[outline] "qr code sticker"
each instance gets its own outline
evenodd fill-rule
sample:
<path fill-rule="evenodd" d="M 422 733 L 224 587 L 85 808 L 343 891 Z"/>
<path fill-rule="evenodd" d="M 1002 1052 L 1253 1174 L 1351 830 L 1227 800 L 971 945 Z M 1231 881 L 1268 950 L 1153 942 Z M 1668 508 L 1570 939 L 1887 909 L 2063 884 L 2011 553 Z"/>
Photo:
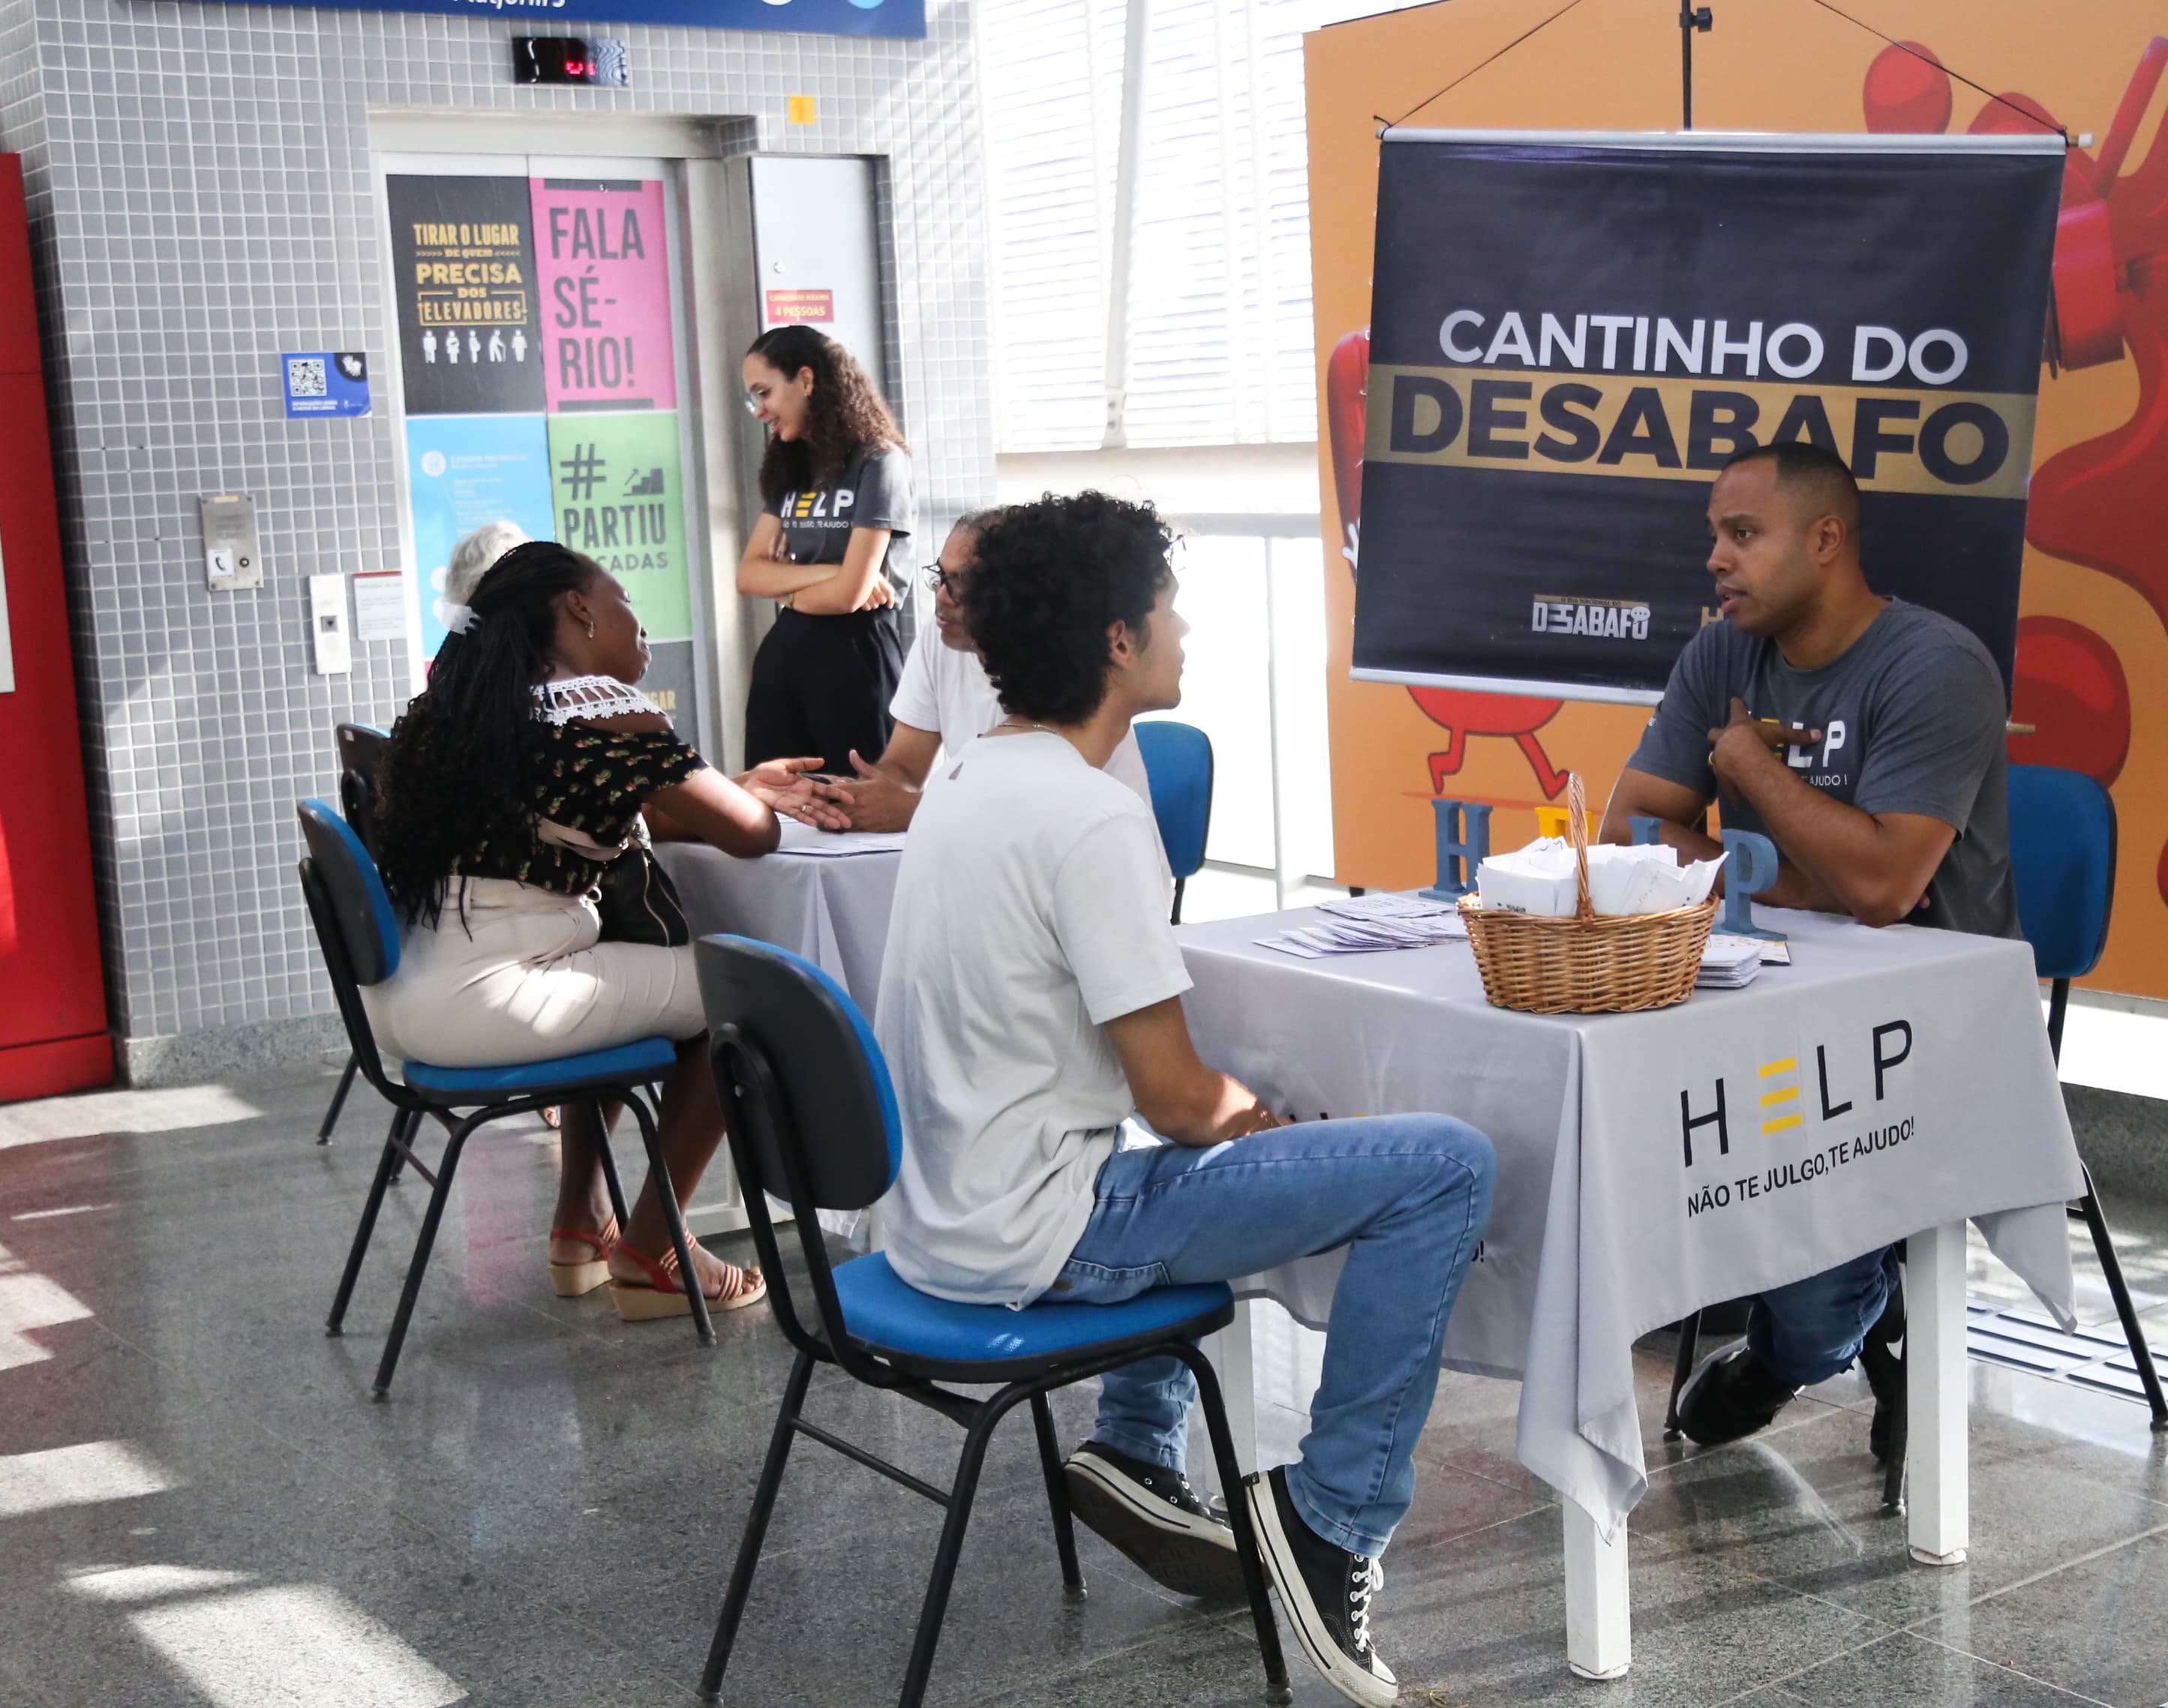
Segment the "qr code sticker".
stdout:
<path fill-rule="evenodd" d="M 287 363 L 289 395 L 294 397 L 322 397 L 327 395 L 327 363 L 321 357 L 290 358 Z"/>

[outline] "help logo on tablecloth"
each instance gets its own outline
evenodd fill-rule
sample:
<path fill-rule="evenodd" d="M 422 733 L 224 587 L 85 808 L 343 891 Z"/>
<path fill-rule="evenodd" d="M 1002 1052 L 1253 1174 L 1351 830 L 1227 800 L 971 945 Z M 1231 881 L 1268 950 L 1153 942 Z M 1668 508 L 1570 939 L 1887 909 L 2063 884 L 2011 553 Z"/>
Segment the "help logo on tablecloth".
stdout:
<path fill-rule="evenodd" d="M 1800 1057 L 1788 1054 L 1756 1064 L 1750 1077 L 1719 1075 L 1704 1107 L 1696 1110 L 1696 1089 L 1683 1086 L 1677 1095 L 1685 1170 L 1697 1170 L 1696 1138 L 1701 1136 L 1700 1184 L 1690 1182 L 1686 1209 L 1690 1217 L 1815 1180 L 1910 1140 L 1916 1117 L 1893 1099 L 1900 1090 L 1893 1075 L 1911 1056 L 1914 1033 L 1910 1021 L 1900 1018 L 1865 1027 L 1864 1052 L 1837 1044 L 1834 1085 L 1831 1044 L 1814 1045 L 1812 1079 L 1818 1105 L 1807 1102 Z M 1818 1140 L 1831 1122 L 1840 1123 L 1838 1136 L 1802 1155 L 1793 1154 L 1736 1175 L 1724 1166 L 1733 1155 L 1734 1121 L 1741 1137 L 1768 1138 L 1806 1127 L 1813 1112 Z M 1843 1095 L 1850 1067 L 1862 1086 L 1870 1070 L 1873 1095 L 1865 1116 L 1856 1114 L 1857 1098 Z M 1741 1159 L 1757 1148 L 1741 1144 Z"/>

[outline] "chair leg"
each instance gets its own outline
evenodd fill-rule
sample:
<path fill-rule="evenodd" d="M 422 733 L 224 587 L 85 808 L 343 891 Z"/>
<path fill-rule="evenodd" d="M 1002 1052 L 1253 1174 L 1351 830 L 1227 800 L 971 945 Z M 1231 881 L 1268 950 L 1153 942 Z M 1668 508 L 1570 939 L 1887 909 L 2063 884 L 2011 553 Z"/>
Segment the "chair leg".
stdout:
<path fill-rule="evenodd" d="M 1899 1380 L 1891 1404 L 1882 1498 L 1883 1508 L 1890 1512 L 1902 1512 L 1905 1503 L 1906 1458 L 1908 1448 L 1908 1380 L 1900 1361 Z"/>
<path fill-rule="evenodd" d="M 327 1336 L 337 1337 L 342 1334 L 343 1318 L 361 1270 L 397 1154 L 396 1143 L 410 1116 L 406 1110 L 394 1109 L 391 1129 L 380 1157 L 327 1323 Z"/>
<path fill-rule="evenodd" d="M 407 1111 L 404 1127 L 399 1131 L 403 1142 L 410 1148 L 418 1136 L 423 1117 L 419 1111 Z M 407 1159 L 405 1154 L 395 1150 L 387 1183 L 395 1186 L 401 1184 Z"/>
<path fill-rule="evenodd" d="M 932 1668 L 986 1451 L 995 1428 L 1018 1396 L 1005 1392 L 987 1399 L 976 1419 L 969 1428 L 948 1500 L 947 1513 L 919 1621 L 898 1708 L 921 1708 Z"/>
<path fill-rule="evenodd" d="M 680 1283 L 685 1289 L 699 1344 L 708 1347 L 715 1345 L 715 1338 L 705 1297 L 691 1258 L 690 1242 L 675 1190 L 667 1171 L 656 1126 L 641 1099 L 634 1095 L 626 1099 L 638 1122 L 649 1160 L 651 1181 L 655 1185 L 672 1238 L 679 1267 Z"/>
<path fill-rule="evenodd" d="M 1682 1319 L 1678 1326 L 1679 1337 L 1662 1437 L 1667 1440 L 1679 1440 L 1682 1434 L 1677 1407 L 1680 1392 L 1693 1369 L 1698 1349 L 1700 1313 L 1697 1310 Z"/>
<path fill-rule="evenodd" d="M 358 1072 L 358 1058 L 351 1052 L 319 1128 L 317 1143 L 327 1146 L 342 1113 L 344 1104 Z"/>
<path fill-rule="evenodd" d="M 630 1217 L 615 1164 L 607 1123 L 603 1122 L 601 1100 L 597 1099 L 593 1106 L 601 1137 L 598 1158 L 612 1210 L 620 1232 L 628 1225 Z"/>
<path fill-rule="evenodd" d="M 2168 1403 L 2140 1324 L 2103 1215 L 2098 1204 L 2090 1170 L 2080 1164 L 2086 1190 L 2077 1207 L 2086 1223 L 2151 1412 L 2152 1427 L 2156 1432 L 2168 1430 Z"/>
<path fill-rule="evenodd" d="M 1196 1380 L 1220 1480 L 1227 1497 L 1228 1516 L 1234 1531 L 1266 1677 L 1266 1701 L 1283 1705 L 1293 1700 L 1277 1627 L 1268 1598 L 1267 1583 L 1220 1387 L 1211 1363 L 1196 1346 L 1180 1342 L 1166 1349 L 1182 1359 Z"/>
<path fill-rule="evenodd" d="M 1884 1445 L 1884 1472 L 1882 1503 L 1884 1510 L 1900 1514 L 1904 1509 L 1909 1411 L 1909 1392 L 1905 1356 L 1896 1350 L 1905 1342 L 1907 1321 L 1903 1278 L 1899 1280 L 1881 1313 L 1863 1338 L 1857 1363 L 1876 1392 L 1878 1408 L 1886 1408 L 1887 1434 Z"/>
<path fill-rule="evenodd" d="M 399 1303 L 373 1384 L 374 1397 L 380 1400 L 386 1397 L 441 1219 L 463 1147 L 479 1117 L 470 1117 L 453 1130 L 438 1167 L 436 1183 L 418 1236 L 416 1249 L 405 1279 Z"/>
<path fill-rule="evenodd" d="M 1031 1407 L 1065 1586 L 1071 1594 L 1081 1598 L 1087 1592 L 1076 1552 L 1072 1516 L 1049 1408 L 1044 1392 L 1032 1396 Z"/>
<path fill-rule="evenodd" d="M 1177 925 L 1182 923 L 1182 910 L 1186 883 L 1186 878 L 1177 877 L 1174 883 L 1171 923 Z"/>
<path fill-rule="evenodd" d="M 699 1692 L 703 1701 L 720 1701 L 721 1684 L 759 1558 L 795 1432 L 794 1425 L 806 1394 L 815 1362 L 810 1354 L 799 1353 L 789 1377 L 715 1632 Z"/>

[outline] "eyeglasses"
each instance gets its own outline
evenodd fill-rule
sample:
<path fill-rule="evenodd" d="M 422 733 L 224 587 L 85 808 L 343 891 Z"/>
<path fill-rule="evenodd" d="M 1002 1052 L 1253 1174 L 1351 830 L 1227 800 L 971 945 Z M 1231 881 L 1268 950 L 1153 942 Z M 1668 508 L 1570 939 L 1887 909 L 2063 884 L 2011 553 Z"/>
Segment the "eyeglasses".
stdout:
<path fill-rule="evenodd" d="M 741 400 L 748 414 L 757 416 L 762 406 L 759 400 L 749 395 L 745 395 Z"/>
<path fill-rule="evenodd" d="M 925 583 L 928 589 L 938 595 L 945 591 L 953 598 L 960 599 L 960 588 L 952 584 L 952 573 L 944 570 L 938 564 L 925 566 L 922 571 Z"/>

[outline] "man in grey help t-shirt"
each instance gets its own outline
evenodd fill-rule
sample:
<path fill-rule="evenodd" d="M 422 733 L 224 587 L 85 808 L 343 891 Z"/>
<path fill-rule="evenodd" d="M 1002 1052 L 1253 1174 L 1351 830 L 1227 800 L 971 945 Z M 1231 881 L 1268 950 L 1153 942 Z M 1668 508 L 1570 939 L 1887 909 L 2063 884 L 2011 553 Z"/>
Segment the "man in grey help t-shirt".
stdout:
<path fill-rule="evenodd" d="M 1767 835 L 1783 856 L 1779 879 L 1756 899 L 1774 905 L 1848 914 L 1870 926 L 1904 922 L 2013 938 L 2021 934 L 2008 849 L 2005 687 L 1994 661 L 1978 638 L 1945 616 L 1873 592 L 1861 571 L 1858 485 L 1841 459 L 1812 444 L 1788 443 L 1743 452 L 1719 474 L 1708 507 L 1714 544 L 1708 564 L 1724 620 L 1705 625 L 1688 644 L 1605 813 L 1603 840 L 1627 842 L 1633 815 L 1655 817 L 1683 857 L 1708 858 L 1721 848 L 1693 826 L 1720 790 L 1723 824 Z M 1829 1378 L 1861 1357 L 1878 1400 L 1872 1443 L 1878 1458 L 1887 1445 L 1887 1393 L 1897 1374 L 1889 1349 L 1902 1331 L 1894 1249 L 1883 1249 L 1754 1300 L 1746 1339 L 1703 1361 L 1680 1395 L 1682 1429 L 1704 1445 L 1737 1439 L 1765 1426 L 1801 1387 Z"/>

